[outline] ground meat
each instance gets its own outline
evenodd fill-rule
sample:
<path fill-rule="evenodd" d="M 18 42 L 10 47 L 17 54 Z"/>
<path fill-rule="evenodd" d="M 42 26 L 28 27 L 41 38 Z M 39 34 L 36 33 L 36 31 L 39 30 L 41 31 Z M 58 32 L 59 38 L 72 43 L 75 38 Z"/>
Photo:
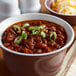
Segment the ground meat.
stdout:
<path fill-rule="evenodd" d="M 19 48 L 21 46 L 17 44 L 11 42 L 11 45 L 16 48 Z"/>
<path fill-rule="evenodd" d="M 34 46 L 33 39 L 28 39 L 30 40 L 24 40 L 24 45 L 29 49 L 34 49 Z"/>
<path fill-rule="evenodd" d="M 47 40 L 46 39 L 42 39 L 43 43 L 47 44 Z"/>
<path fill-rule="evenodd" d="M 63 33 L 59 30 L 56 30 L 57 35 L 58 34 L 62 34 Z"/>
<path fill-rule="evenodd" d="M 15 36 L 14 34 L 8 33 L 7 38 L 8 41 L 10 42 L 14 40 Z"/>
<path fill-rule="evenodd" d="M 28 54 L 30 54 L 28 53 L 33 54 L 32 51 L 26 48 L 21 49 L 23 50 L 23 52 Z"/>
<path fill-rule="evenodd" d="M 12 28 L 8 30 L 12 33 L 12 34 L 17 35 L 17 34 Z"/>
<path fill-rule="evenodd" d="M 8 46 L 9 49 L 13 50 L 15 48 L 12 46 Z"/>
<path fill-rule="evenodd" d="M 10 43 L 4 43 L 4 46 L 8 47 L 9 45 L 10 47 Z"/>
<path fill-rule="evenodd" d="M 47 29 L 50 31 L 56 31 L 56 27 L 54 26 L 52 26 Z"/>

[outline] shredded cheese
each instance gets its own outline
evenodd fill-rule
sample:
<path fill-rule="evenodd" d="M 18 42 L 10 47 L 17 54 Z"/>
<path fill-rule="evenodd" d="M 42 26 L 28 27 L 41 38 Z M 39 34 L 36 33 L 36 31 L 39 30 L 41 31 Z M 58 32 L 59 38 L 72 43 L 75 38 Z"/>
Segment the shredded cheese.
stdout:
<path fill-rule="evenodd" d="M 58 13 L 62 14 L 71 15 L 76 15 L 76 0 L 55 0 L 57 1 L 53 0 L 52 3 L 53 1 L 52 5 L 52 9 Z"/>

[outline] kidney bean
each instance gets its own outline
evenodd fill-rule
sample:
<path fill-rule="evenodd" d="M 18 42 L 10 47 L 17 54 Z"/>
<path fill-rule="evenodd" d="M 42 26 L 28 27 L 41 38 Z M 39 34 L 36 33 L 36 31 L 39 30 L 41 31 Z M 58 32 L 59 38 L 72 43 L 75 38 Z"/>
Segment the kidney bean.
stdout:
<path fill-rule="evenodd" d="M 8 33 L 7 38 L 8 41 L 10 42 L 14 40 L 15 36 L 14 34 Z"/>
<path fill-rule="evenodd" d="M 4 46 L 8 47 L 9 45 L 10 47 L 10 43 L 4 43 Z"/>

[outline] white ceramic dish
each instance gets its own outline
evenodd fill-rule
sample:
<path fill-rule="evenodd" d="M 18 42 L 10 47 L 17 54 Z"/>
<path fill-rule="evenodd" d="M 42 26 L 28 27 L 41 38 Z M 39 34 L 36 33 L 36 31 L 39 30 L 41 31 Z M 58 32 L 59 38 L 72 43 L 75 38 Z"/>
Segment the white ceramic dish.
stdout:
<path fill-rule="evenodd" d="M 24 75 L 28 76 L 32 75 L 33 76 L 49 76 L 55 74 L 59 69 L 63 61 L 66 51 L 66 49 L 70 46 L 74 39 L 74 32 L 71 26 L 65 21 L 57 17 L 51 15 L 38 13 L 27 13 L 29 14 L 24 14 L 17 16 L 9 18 L 5 20 L 0 23 L 0 47 L 3 49 L 4 57 L 6 64 L 12 73 L 17 76 L 26 76 Z M 28 54 L 16 52 L 9 49 L 3 46 L 1 39 L 2 39 L 2 35 L 5 29 L 9 26 L 17 22 L 27 20 L 37 20 L 35 19 L 46 20 L 47 20 L 58 24 L 64 27 L 67 33 L 67 42 L 64 47 L 61 48 L 55 51 L 47 53 L 39 54 Z M 29 70 L 31 70 L 30 74 L 29 71 Z"/>

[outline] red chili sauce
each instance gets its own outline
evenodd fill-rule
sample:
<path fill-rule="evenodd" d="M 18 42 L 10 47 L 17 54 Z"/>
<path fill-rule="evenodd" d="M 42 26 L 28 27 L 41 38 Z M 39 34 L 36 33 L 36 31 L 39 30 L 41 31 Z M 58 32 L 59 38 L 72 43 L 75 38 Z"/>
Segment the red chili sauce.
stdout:
<path fill-rule="evenodd" d="M 44 20 L 28 20 L 30 21 L 25 21 L 19 22 L 14 24 L 9 27 L 4 31 L 2 39 L 3 45 L 9 49 L 12 49 L 10 50 L 23 53 L 30 54 L 37 54 L 46 53 L 50 52 L 55 51 L 58 49 L 62 48 L 66 43 L 67 39 L 67 35 L 65 29 L 61 26 L 55 23 Z"/>

